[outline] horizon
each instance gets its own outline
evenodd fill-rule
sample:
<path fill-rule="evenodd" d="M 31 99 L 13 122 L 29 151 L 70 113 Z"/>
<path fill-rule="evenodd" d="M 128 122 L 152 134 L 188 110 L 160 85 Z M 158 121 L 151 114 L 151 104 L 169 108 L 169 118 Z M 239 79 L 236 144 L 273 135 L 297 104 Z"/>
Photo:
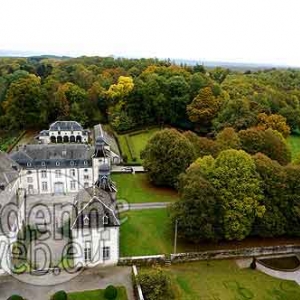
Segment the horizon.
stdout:
<path fill-rule="evenodd" d="M 3 14 L 0 20 L 0 28 L 6 28 L 1 32 L 0 51 L 29 52 L 45 55 L 52 55 L 76 57 L 81 56 L 110 56 L 135 58 L 150 57 L 202 61 L 294 67 L 300 67 L 299 44 L 296 38 L 300 22 L 297 14 L 300 4 L 295 0 L 290 0 L 288 6 L 283 0 L 273 0 L 271 6 L 267 1 L 263 2 L 255 0 L 241 4 L 239 0 L 229 0 L 225 2 L 220 0 L 186 1 L 180 0 L 171 5 L 157 0 L 150 2 L 135 0 L 102 2 L 91 0 L 87 3 L 82 0 L 66 0 L 54 6 L 53 1 L 47 0 L 41 2 L 36 0 L 16 1 L 1 0 Z"/>

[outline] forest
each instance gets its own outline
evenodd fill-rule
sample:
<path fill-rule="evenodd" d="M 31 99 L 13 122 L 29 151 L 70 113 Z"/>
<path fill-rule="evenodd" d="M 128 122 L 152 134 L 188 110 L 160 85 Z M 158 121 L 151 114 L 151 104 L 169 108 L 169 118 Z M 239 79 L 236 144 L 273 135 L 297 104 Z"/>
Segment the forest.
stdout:
<path fill-rule="evenodd" d="M 207 69 L 201 65 L 191 66 L 174 64 L 169 60 L 147 59 L 128 59 L 108 57 L 84 57 L 64 59 L 41 57 L 31 57 L 27 58 L 0 58 L 0 125 L 2 129 L 16 130 L 48 128 L 48 124 L 56 120 L 65 120 L 76 119 L 85 126 L 90 126 L 98 122 L 109 123 L 116 131 L 120 132 L 155 124 L 162 125 L 168 124 L 177 128 L 193 130 L 203 136 L 214 137 L 222 128 L 231 127 L 238 131 L 259 126 L 277 129 L 286 137 L 291 132 L 297 132 L 300 122 L 300 71 L 291 69 L 279 70 L 275 69 L 239 72 L 221 68 Z"/>

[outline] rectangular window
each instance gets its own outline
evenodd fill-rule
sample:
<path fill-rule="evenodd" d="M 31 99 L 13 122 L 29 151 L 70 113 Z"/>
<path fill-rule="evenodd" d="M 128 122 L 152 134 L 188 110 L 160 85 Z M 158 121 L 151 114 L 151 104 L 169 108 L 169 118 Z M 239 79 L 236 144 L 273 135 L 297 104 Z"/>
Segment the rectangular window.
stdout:
<path fill-rule="evenodd" d="M 103 260 L 109 260 L 110 258 L 110 247 L 103 247 Z"/>
<path fill-rule="evenodd" d="M 91 256 L 91 242 L 85 242 L 84 255 L 85 262 L 90 262 L 92 257 Z"/>
<path fill-rule="evenodd" d="M 42 170 L 41 173 L 41 177 L 43 178 L 47 178 L 47 171 L 46 170 Z"/>
<path fill-rule="evenodd" d="M 47 182 L 42 182 L 42 191 L 47 191 L 48 189 Z"/>
<path fill-rule="evenodd" d="M 76 188 L 76 181 L 72 181 L 71 180 L 70 185 L 71 190 L 75 190 Z"/>
<path fill-rule="evenodd" d="M 88 188 L 89 187 L 89 183 L 87 182 L 84 183 L 84 188 Z"/>
<path fill-rule="evenodd" d="M 33 194 L 33 185 L 29 184 L 31 185 L 28 185 L 28 192 L 29 194 Z"/>
<path fill-rule="evenodd" d="M 55 176 L 56 178 L 60 178 L 61 176 L 61 170 L 55 170 Z"/>
<path fill-rule="evenodd" d="M 33 178 L 31 177 L 27 177 L 27 183 L 32 183 L 33 182 Z"/>
<path fill-rule="evenodd" d="M 70 171 L 70 175 L 71 177 L 75 177 L 75 169 L 71 169 Z"/>
<path fill-rule="evenodd" d="M 84 180 L 88 180 L 89 179 L 89 175 L 84 175 Z"/>

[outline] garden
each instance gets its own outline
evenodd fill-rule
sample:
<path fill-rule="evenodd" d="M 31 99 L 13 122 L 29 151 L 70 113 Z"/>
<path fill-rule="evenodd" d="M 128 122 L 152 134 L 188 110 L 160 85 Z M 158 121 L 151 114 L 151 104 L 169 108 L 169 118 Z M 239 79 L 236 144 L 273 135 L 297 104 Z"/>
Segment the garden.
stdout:
<path fill-rule="evenodd" d="M 7 131 L 1 130 L 0 133 L 0 150 L 5 152 L 9 152 L 18 141 L 22 138 L 25 133 L 26 132 L 12 131 Z"/>
<path fill-rule="evenodd" d="M 134 174 L 112 174 L 112 179 L 116 184 L 118 191 L 117 198 L 128 201 L 130 203 L 156 202 L 170 202 L 178 200 L 178 195 L 176 191 L 170 188 L 157 187 L 149 183 L 148 179 L 146 174 L 142 173 L 138 173 Z"/>
<path fill-rule="evenodd" d="M 147 130 L 147 129 L 125 134 L 117 135 L 121 152 L 122 152 L 123 159 L 128 163 L 141 163 L 142 161 L 140 157 L 141 152 L 145 147 L 148 141 L 153 134 L 159 130 L 159 128 L 154 128 Z"/>
<path fill-rule="evenodd" d="M 300 299 L 300 288 L 294 281 L 286 281 L 274 278 L 255 270 L 248 269 L 240 269 L 233 260 L 226 260 L 222 261 L 216 261 L 189 263 L 177 265 L 173 265 L 172 267 L 164 270 L 169 274 L 175 295 L 175 299 L 194 300 L 194 299 L 205 300 L 230 300 L 234 299 L 243 300 L 293 300 Z"/>

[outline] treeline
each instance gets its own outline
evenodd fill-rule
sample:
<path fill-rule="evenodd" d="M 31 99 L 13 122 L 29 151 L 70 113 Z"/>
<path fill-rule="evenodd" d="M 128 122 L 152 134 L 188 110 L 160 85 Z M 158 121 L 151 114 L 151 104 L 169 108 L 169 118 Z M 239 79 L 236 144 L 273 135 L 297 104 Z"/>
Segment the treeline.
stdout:
<path fill-rule="evenodd" d="M 178 230 L 179 236 L 189 241 L 196 242 L 204 240 L 241 240 L 251 235 L 264 237 L 289 236 L 300 236 L 300 172 L 299 157 L 291 165 L 289 150 L 281 133 L 272 129 L 251 128 L 237 132 L 232 128 L 226 128 L 218 133 L 215 140 L 197 136 L 194 132 L 187 131 L 182 133 L 174 129 L 166 129 L 157 133 L 151 138 L 142 154 L 144 167 L 148 170 L 147 174 L 151 182 L 156 185 L 173 187 L 178 189 L 181 199 L 175 203 L 171 210 L 172 224 L 178 223 Z"/>
<path fill-rule="evenodd" d="M 110 123 L 117 132 L 155 124 L 169 124 L 179 128 L 192 130 L 204 135 L 214 135 L 225 127 L 231 127 L 238 131 L 269 123 L 277 123 L 273 126 L 281 126 L 283 135 L 288 135 L 290 131 L 297 132 L 300 122 L 300 70 L 270 70 L 240 73 L 220 68 L 206 69 L 201 65 L 193 66 L 177 66 L 168 60 L 162 61 L 155 59 L 121 59 L 93 57 L 84 57 L 69 59 L 61 59 L 38 57 L 30 58 L 0 58 L 0 127 L 10 129 L 45 128 L 49 123 L 58 119 L 64 120 L 75 119 L 87 127 L 97 122 Z"/>

